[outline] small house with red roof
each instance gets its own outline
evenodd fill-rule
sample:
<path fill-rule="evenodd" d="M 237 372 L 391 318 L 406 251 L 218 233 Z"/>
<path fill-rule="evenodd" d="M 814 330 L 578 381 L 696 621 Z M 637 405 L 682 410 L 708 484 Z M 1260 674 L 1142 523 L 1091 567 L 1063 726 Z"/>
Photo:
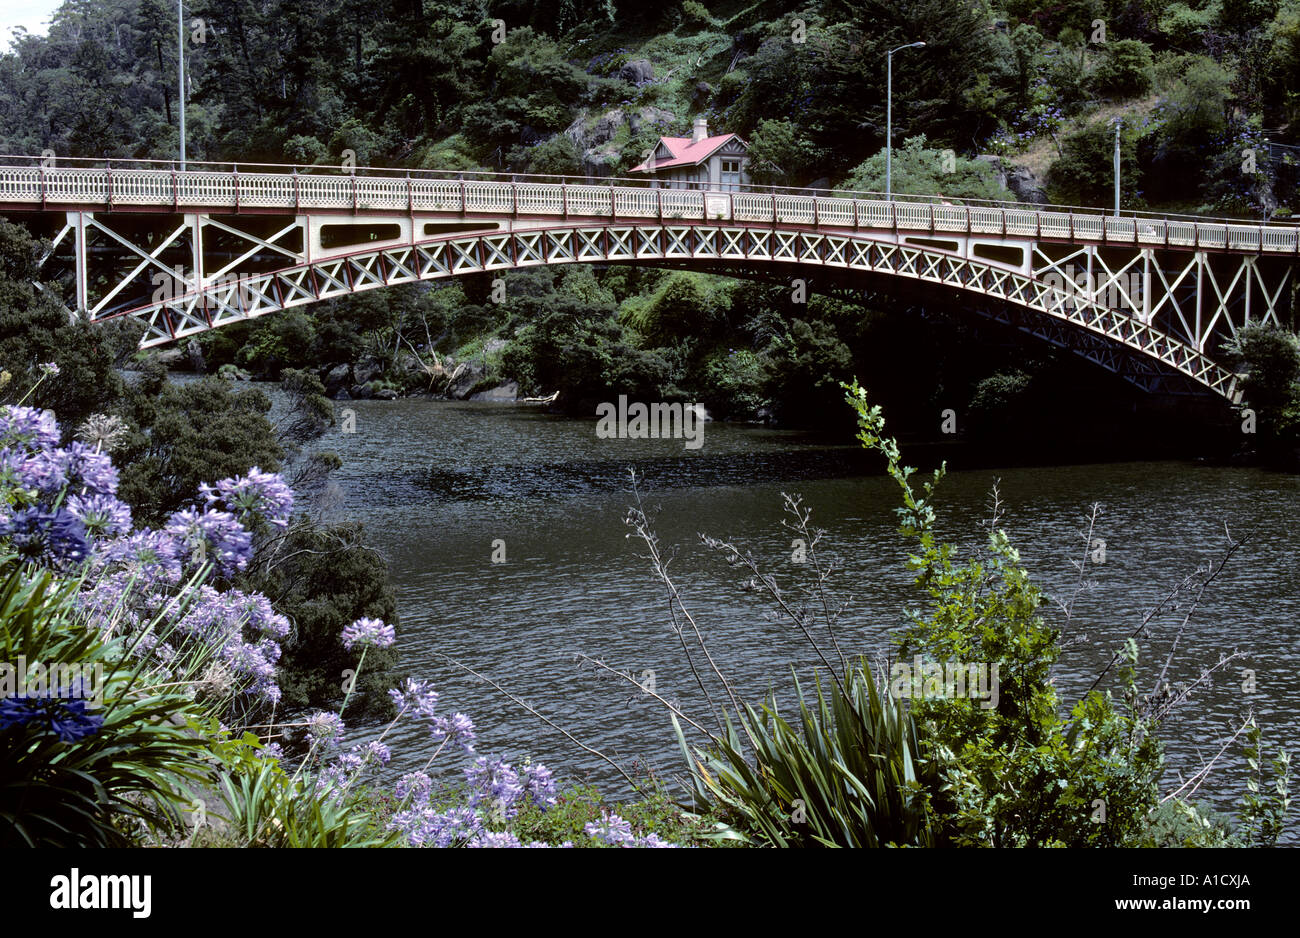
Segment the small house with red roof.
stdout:
<path fill-rule="evenodd" d="M 629 171 L 635 174 L 649 176 L 659 185 L 671 188 L 700 188 L 718 191 L 732 191 L 749 184 L 747 143 L 734 133 L 709 136 L 706 119 L 698 116 L 694 121 L 691 137 L 661 137 L 649 158 Z"/>

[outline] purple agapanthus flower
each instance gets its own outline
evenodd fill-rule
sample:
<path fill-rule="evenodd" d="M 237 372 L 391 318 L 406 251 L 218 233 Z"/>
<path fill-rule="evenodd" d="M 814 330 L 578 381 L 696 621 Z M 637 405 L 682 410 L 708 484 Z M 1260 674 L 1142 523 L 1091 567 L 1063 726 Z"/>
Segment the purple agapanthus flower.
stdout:
<path fill-rule="evenodd" d="M 260 593 L 245 593 L 232 590 L 227 594 L 237 598 L 236 608 L 239 614 L 245 617 L 250 628 L 273 638 L 284 639 L 290 631 L 290 625 L 286 617 L 275 612 L 268 598 Z"/>
<path fill-rule="evenodd" d="M 589 822 L 584 827 L 585 832 L 592 838 L 613 846 L 628 848 L 676 848 L 680 846 L 663 840 L 656 834 L 652 833 L 643 837 L 638 837 L 633 831 L 630 823 L 615 813 L 602 810 L 602 820 L 598 822 Z"/>
<path fill-rule="evenodd" d="M 119 478 L 118 470 L 113 466 L 110 455 L 96 450 L 79 441 L 73 441 L 57 452 L 68 484 L 75 492 L 84 489 L 88 494 L 116 495 Z"/>
<path fill-rule="evenodd" d="M 426 773 L 418 771 L 404 774 L 397 782 L 395 788 L 395 794 L 400 800 L 413 799 L 417 804 L 425 801 L 432 787 L 432 780 Z"/>
<path fill-rule="evenodd" d="M 18 457 L 16 466 L 19 487 L 50 497 L 57 495 L 68 484 L 67 463 L 59 451 L 42 449 Z"/>
<path fill-rule="evenodd" d="M 469 806 L 474 807 L 487 806 L 492 816 L 499 816 L 502 820 L 513 818 L 518 812 L 518 804 L 525 791 L 517 772 L 507 763 L 498 758 L 489 759 L 479 756 L 473 765 L 464 770 L 469 789 Z"/>
<path fill-rule="evenodd" d="M 198 564 L 211 560 L 223 574 L 230 575 L 245 568 L 253 555 L 252 535 L 232 513 L 207 508 L 201 512 L 193 507 L 173 513 L 163 530 L 188 549 L 191 562 Z"/>
<path fill-rule="evenodd" d="M 389 828 L 403 833 L 412 846 L 429 846 L 443 848 L 465 843 L 483 830 L 481 819 L 474 810 L 463 807 L 452 808 L 444 812 L 438 812 L 426 807 L 395 813 L 389 823 Z"/>
<path fill-rule="evenodd" d="M 98 733 L 103 726 L 104 720 L 102 716 L 87 712 L 86 699 L 74 696 L 54 697 L 20 695 L 0 698 L 0 732 L 16 726 L 31 726 L 52 733 L 65 743 L 72 743 Z"/>
<path fill-rule="evenodd" d="M 99 561 L 107 566 L 120 566 L 123 573 L 137 578 L 143 589 L 158 583 L 172 584 L 179 580 L 183 569 L 179 556 L 182 547 L 173 536 L 161 531 L 147 529 L 103 544 L 99 552 Z"/>
<path fill-rule="evenodd" d="M 0 537 L 7 537 L 12 548 L 22 559 L 58 569 L 63 569 L 79 563 L 86 558 L 89 549 L 84 525 L 73 513 L 64 508 L 48 511 L 38 507 L 33 507 L 18 512 L 0 523 Z"/>
<path fill-rule="evenodd" d="M 10 446 L 20 444 L 36 448 L 52 448 L 58 445 L 61 435 L 54 413 L 24 406 L 8 405 L 0 408 L 0 446 Z"/>
<path fill-rule="evenodd" d="M 481 831 L 465 845 L 470 848 L 523 848 L 523 844 L 515 834 L 507 831 L 499 832 Z"/>
<path fill-rule="evenodd" d="M 67 499 L 66 507 L 74 515 L 81 520 L 87 531 L 93 537 L 114 537 L 129 533 L 132 523 L 131 508 L 113 495 L 93 494 L 85 496 L 74 494 Z"/>
<path fill-rule="evenodd" d="M 557 803 L 555 783 L 551 771 L 538 762 L 525 767 L 521 776 L 527 795 L 533 803 L 544 808 L 553 806 Z"/>
<path fill-rule="evenodd" d="M 393 627 L 376 618 L 360 618 L 344 628 L 341 638 L 346 649 L 353 650 L 358 646 L 371 646 L 377 648 L 387 648 L 395 643 L 395 633 Z"/>
<path fill-rule="evenodd" d="M 417 681 L 407 677 L 400 688 L 391 688 L 388 693 L 395 706 L 404 711 L 411 710 L 425 717 L 431 718 L 434 716 L 439 697 L 438 693 L 432 689 L 427 681 Z"/>
<path fill-rule="evenodd" d="M 305 739 L 308 743 L 312 743 L 327 749 L 336 748 L 342 741 L 345 729 L 342 718 L 337 714 L 319 711 L 310 716 L 306 722 Z"/>
<path fill-rule="evenodd" d="M 219 507 L 231 512 L 243 522 L 253 527 L 258 519 L 280 528 L 287 526 L 294 499 L 292 490 L 278 473 L 264 472 L 254 466 L 243 476 L 220 480 L 214 485 L 200 484 L 200 493 L 210 507 Z"/>
<path fill-rule="evenodd" d="M 431 719 L 431 733 L 434 741 L 440 743 L 446 740 L 452 741 L 460 745 L 465 754 L 470 755 L 474 754 L 473 742 L 477 739 L 473 723 L 469 717 L 462 713 L 456 712 L 450 718 L 436 716 Z"/>

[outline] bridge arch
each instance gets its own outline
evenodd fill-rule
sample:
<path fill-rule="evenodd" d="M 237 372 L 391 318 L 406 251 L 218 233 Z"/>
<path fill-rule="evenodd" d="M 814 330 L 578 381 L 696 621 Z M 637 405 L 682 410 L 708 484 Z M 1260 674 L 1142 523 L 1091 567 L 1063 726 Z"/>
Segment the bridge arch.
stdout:
<path fill-rule="evenodd" d="M 730 268 L 742 277 L 748 268 L 824 270 L 842 277 L 900 278 L 947 288 L 1031 315 L 1012 323 L 1044 340 L 1070 346 L 1098 365 L 1118 371 L 1112 352 L 1126 351 L 1156 367 L 1147 376 L 1166 368 L 1232 403 L 1241 401 L 1236 375 L 1193 344 L 1156 326 L 1150 318 L 1095 301 L 1096 291 L 1074 289 L 1051 263 L 1037 270 L 1025 259 L 1038 249 L 1031 241 L 1022 245 L 1020 260 L 1009 263 L 950 249 L 946 241 L 917 237 L 883 238 L 870 232 L 821 231 L 802 226 L 711 224 L 693 221 L 618 223 L 603 221 L 462 232 L 360 250 L 344 250 L 323 258 L 261 273 L 221 278 L 201 289 L 117 312 L 103 318 L 132 317 L 146 324 L 141 347 L 150 347 L 286 309 L 387 286 L 539 266 L 592 263 L 656 264 L 719 270 Z"/>

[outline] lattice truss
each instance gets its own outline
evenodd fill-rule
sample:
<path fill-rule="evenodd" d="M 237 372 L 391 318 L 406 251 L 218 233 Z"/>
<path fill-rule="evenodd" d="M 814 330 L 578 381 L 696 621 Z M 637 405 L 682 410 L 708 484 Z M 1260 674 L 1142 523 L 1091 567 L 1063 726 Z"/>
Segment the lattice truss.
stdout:
<path fill-rule="evenodd" d="M 734 224 L 600 224 L 449 235 L 309 261 L 305 253 L 306 219 L 271 215 L 260 230 L 203 215 L 186 216 L 165 231 L 153 226 L 149 239 L 135 239 L 90 214 L 70 213 L 55 245 L 70 237 L 78 271 L 78 305 L 96 320 L 131 315 L 146 324 L 142 347 L 157 346 L 233 322 L 334 297 L 401 283 L 557 263 L 660 261 L 702 267 L 750 263 L 808 265 L 894 276 L 955 288 L 996 301 L 993 315 L 1153 388 L 1171 371 L 1236 403 L 1240 398 L 1235 374 L 1217 361 L 1223 342 L 1249 322 L 1284 322 L 1289 315 L 1291 268 L 1285 259 L 1207 251 L 1097 245 L 1078 246 L 1009 239 L 1008 245 L 1021 249 L 1022 264 L 1001 263 L 870 233 L 831 233 Z M 178 255 L 189 255 L 172 295 L 125 303 L 143 276 L 176 273 Z M 92 276 L 89 251 L 97 242 L 115 245 L 114 258 L 130 260 L 115 277 Z M 1041 315 L 1014 315 L 1005 309 L 1016 308 Z"/>

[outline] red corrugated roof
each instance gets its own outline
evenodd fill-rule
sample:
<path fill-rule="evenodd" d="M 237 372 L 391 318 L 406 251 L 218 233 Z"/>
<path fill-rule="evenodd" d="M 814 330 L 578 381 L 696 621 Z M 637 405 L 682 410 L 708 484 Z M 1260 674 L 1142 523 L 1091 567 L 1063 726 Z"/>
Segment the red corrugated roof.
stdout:
<path fill-rule="evenodd" d="M 654 171 L 679 166 L 698 165 L 733 137 L 740 139 L 733 133 L 707 137 L 693 144 L 690 137 L 661 137 L 658 145 L 664 146 L 673 156 L 669 159 L 654 160 Z M 647 163 L 643 162 L 630 170 L 630 172 L 647 172 Z"/>

